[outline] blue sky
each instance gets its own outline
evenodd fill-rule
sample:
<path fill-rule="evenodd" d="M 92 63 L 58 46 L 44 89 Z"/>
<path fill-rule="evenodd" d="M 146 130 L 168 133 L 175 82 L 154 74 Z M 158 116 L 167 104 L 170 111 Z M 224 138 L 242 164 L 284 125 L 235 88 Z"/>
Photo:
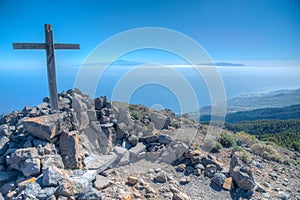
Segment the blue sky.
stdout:
<path fill-rule="evenodd" d="M 300 0 L 294 0 L 139 0 L 50 0 L 0 0 L 0 90 L 2 94 L 0 101 L 0 111 L 8 111 L 21 108 L 25 105 L 35 105 L 40 102 L 43 97 L 48 95 L 45 60 L 45 52 L 41 50 L 12 50 L 12 42 L 44 42 L 44 23 L 53 24 L 54 40 L 58 43 L 80 43 L 80 50 L 55 50 L 58 84 L 59 91 L 72 88 L 79 66 L 96 46 L 113 35 L 131 29 L 145 27 L 159 27 L 171 29 L 183 33 L 201 44 L 214 61 L 225 61 L 243 64 L 247 67 L 231 68 L 224 67 L 220 70 L 224 78 L 227 94 L 231 97 L 240 93 L 257 92 L 286 88 L 300 88 L 300 82 L 300 61 Z M 180 59 L 163 51 L 147 50 L 131 53 L 121 59 L 145 63 L 175 63 Z M 278 66 L 277 70 L 263 68 Z M 111 88 L 102 90 L 108 92 Z"/>
<path fill-rule="evenodd" d="M 51 1 L 37 0 L 0 0 L 0 67 L 34 66 L 44 64 L 44 51 L 13 51 L 11 42 L 44 42 L 43 23 L 53 24 L 55 42 L 74 43 L 80 43 L 81 51 L 64 51 L 56 52 L 57 63 L 69 65 L 81 63 L 93 48 L 101 42 L 114 34 L 130 29 L 149 26 L 169 28 L 184 33 L 199 42 L 207 51 L 214 60 L 300 60 L 300 1 L 296 0 L 218 0 L 191 0 L 187 1 L 177 0 L 162 0 L 158 1 L 150 0 L 132 0 L 128 1 L 118 0 L 95 1 L 91 0 L 66 1 L 56 0 Z"/>

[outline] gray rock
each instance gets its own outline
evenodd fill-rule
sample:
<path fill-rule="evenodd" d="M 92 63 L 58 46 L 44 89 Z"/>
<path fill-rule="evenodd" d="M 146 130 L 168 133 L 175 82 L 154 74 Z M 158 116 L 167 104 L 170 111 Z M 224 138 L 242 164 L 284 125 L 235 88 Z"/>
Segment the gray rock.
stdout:
<path fill-rule="evenodd" d="M 54 195 L 56 191 L 56 188 L 54 187 L 46 187 L 48 188 L 41 189 L 37 195 L 36 198 L 38 199 L 47 200 L 51 200 L 56 199 Z"/>
<path fill-rule="evenodd" d="M 268 188 L 272 187 L 270 186 L 272 185 L 268 182 L 264 182 L 263 185 Z"/>
<path fill-rule="evenodd" d="M 257 162 L 253 160 L 252 163 L 253 165 L 261 169 L 262 169 L 262 167 L 261 163 Z"/>
<path fill-rule="evenodd" d="M 41 188 L 39 184 L 35 182 L 31 182 L 33 183 L 28 184 L 25 189 L 24 192 L 24 199 L 32 199 L 32 197 L 37 197 L 40 192 L 41 192 Z"/>
<path fill-rule="evenodd" d="M 5 184 L 0 188 L 0 194 L 6 195 L 8 193 L 15 190 L 16 188 L 16 186 L 14 182 L 9 182 Z"/>
<path fill-rule="evenodd" d="M 166 174 L 162 172 L 161 172 L 156 176 L 155 176 L 153 180 L 154 180 L 155 183 L 166 183 L 168 180 L 168 178 Z"/>
<path fill-rule="evenodd" d="M 2 182 L 14 179 L 18 174 L 17 171 L 3 171 L 1 172 L 0 173 L 0 182 Z"/>
<path fill-rule="evenodd" d="M 53 143 L 49 143 L 45 145 L 44 148 L 44 154 L 49 155 L 53 155 L 57 154 L 57 151 L 54 144 Z"/>
<path fill-rule="evenodd" d="M 256 186 L 255 192 L 256 191 L 262 193 L 266 193 L 266 189 L 264 187 L 257 183 Z"/>
<path fill-rule="evenodd" d="M 80 154 L 79 139 L 78 132 L 76 131 L 72 131 L 68 133 L 64 133 L 60 136 L 59 143 L 60 153 L 62 157 L 63 161 L 65 167 L 71 169 L 81 169 L 82 167 L 82 159 Z"/>
<path fill-rule="evenodd" d="M 76 113 L 77 112 L 87 111 L 88 107 L 87 107 L 86 103 L 83 102 L 83 100 L 82 96 L 76 93 L 73 94 L 72 105 L 72 107 Z"/>
<path fill-rule="evenodd" d="M 145 151 L 146 147 L 143 143 L 138 143 L 137 145 L 129 150 L 130 156 L 130 160 L 132 160 L 132 161 L 136 159 L 137 159 L 138 154 L 144 151 Z"/>
<path fill-rule="evenodd" d="M 105 189 L 106 188 L 110 186 L 111 184 L 111 183 L 108 178 L 105 177 L 101 175 L 97 175 L 96 178 L 96 179 L 93 185 L 95 186 L 93 187 L 99 190 Z"/>
<path fill-rule="evenodd" d="M 133 135 L 129 137 L 128 136 L 128 141 L 132 146 L 136 146 L 138 144 L 139 138 L 137 136 Z"/>
<path fill-rule="evenodd" d="M 0 127 L 0 137 L 5 136 L 10 136 L 11 135 L 11 131 L 8 125 L 6 124 L 2 124 Z"/>
<path fill-rule="evenodd" d="M 186 194 L 182 192 L 177 192 L 179 193 L 173 193 L 173 200 L 191 200 L 191 198 Z"/>
<path fill-rule="evenodd" d="M 289 199 L 289 195 L 284 192 L 280 191 L 278 193 L 280 199 L 283 200 L 288 200 Z"/>
<path fill-rule="evenodd" d="M 207 166 L 204 171 L 204 174 L 210 178 L 212 178 L 217 171 L 217 167 L 216 166 L 212 164 L 213 165 L 207 165 Z"/>
<path fill-rule="evenodd" d="M 251 171 L 244 166 L 244 165 L 239 159 L 236 155 L 233 155 L 231 159 L 230 166 L 230 172 L 229 170 L 230 175 L 233 179 L 233 180 L 238 187 L 243 190 L 252 190 L 256 185 L 256 184 Z"/>
<path fill-rule="evenodd" d="M 116 154 L 112 154 L 110 155 L 105 155 L 99 156 L 95 155 L 87 157 L 84 160 L 85 168 L 91 170 L 97 170 L 98 174 L 99 173 L 105 170 L 109 167 L 113 165 L 113 164 L 116 160 L 117 159 L 117 155 Z"/>
<path fill-rule="evenodd" d="M 114 154 L 115 152 L 118 156 L 118 157 L 122 158 L 120 157 L 124 157 L 123 156 L 128 150 L 127 149 L 122 147 L 117 146 L 115 147 L 114 148 Z"/>
<path fill-rule="evenodd" d="M 272 179 L 276 181 L 278 178 L 277 174 L 273 173 L 269 173 L 269 175 Z"/>
<path fill-rule="evenodd" d="M 131 124 L 132 123 L 130 114 L 128 109 L 123 108 L 116 105 L 114 105 L 113 108 L 114 113 L 116 118 L 118 122 L 119 123 L 123 123 L 127 125 Z"/>
<path fill-rule="evenodd" d="M 154 143 L 158 143 L 159 137 L 158 135 L 149 135 L 151 136 L 147 136 L 140 139 L 141 141 L 146 143 L 147 144 Z"/>
<path fill-rule="evenodd" d="M 116 139 L 123 139 L 127 136 L 125 135 L 130 135 L 128 134 L 127 125 L 124 123 L 119 123 L 118 125 L 117 123 L 116 130 Z M 134 147 L 136 145 L 135 143 Z"/>
<path fill-rule="evenodd" d="M 17 176 L 17 172 L 15 171 L 1 171 L 0 174 L 0 182 L 2 182 L 10 180 Z"/>
<path fill-rule="evenodd" d="M 159 143 L 166 145 L 168 144 L 172 141 L 170 136 L 166 135 L 159 135 L 158 140 Z"/>
<path fill-rule="evenodd" d="M 179 172 L 184 172 L 186 168 L 186 165 L 184 164 L 180 164 L 176 167 L 176 171 Z"/>
<path fill-rule="evenodd" d="M 81 144 L 88 153 L 90 155 L 101 155 L 106 154 L 112 149 L 112 145 L 110 140 L 109 139 L 105 134 L 100 127 L 100 125 L 98 121 L 97 123 L 99 126 L 97 130 L 95 130 L 92 128 L 87 128 L 81 131 L 80 135 L 79 136 L 80 142 Z"/>
<path fill-rule="evenodd" d="M 40 174 L 40 161 L 38 153 L 36 149 L 34 148 L 27 148 L 23 149 L 19 149 L 15 151 L 12 155 L 10 160 L 11 166 L 15 169 L 22 171 L 22 173 L 26 176 L 36 175 Z"/>
<path fill-rule="evenodd" d="M 103 124 L 100 124 L 100 127 L 103 128 L 109 128 L 113 127 L 114 124 L 112 123 L 107 123 L 107 122 Z"/>
<path fill-rule="evenodd" d="M 87 113 L 89 121 L 97 121 L 98 120 L 97 113 L 95 110 L 88 110 Z"/>
<path fill-rule="evenodd" d="M 82 176 L 82 177 L 86 178 L 91 181 L 94 181 L 95 180 L 98 173 L 97 170 L 86 170 Z"/>
<path fill-rule="evenodd" d="M 124 165 L 128 164 L 130 161 L 130 153 L 131 152 L 127 151 L 120 160 L 118 164 L 119 165 L 121 166 Z"/>
<path fill-rule="evenodd" d="M 100 192 L 97 190 L 93 188 L 92 188 L 89 190 L 79 194 L 78 196 L 78 200 L 102 200 L 102 196 Z"/>
<path fill-rule="evenodd" d="M 84 111 L 80 112 L 74 112 L 73 115 L 73 120 L 77 130 L 82 130 L 88 127 L 90 122 L 89 123 L 89 118 L 87 112 L 83 112 Z"/>
<path fill-rule="evenodd" d="M 166 148 L 162 154 L 160 158 L 161 161 L 164 162 L 171 164 L 183 155 L 188 148 L 189 150 L 189 148 L 185 143 L 177 141 L 173 141 L 169 144 L 168 144 Z"/>
<path fill-rule="evenodd" d="M 55 167 L 60 168 L 63 169 L 64 167 L 64 163 L 63 165 L 62 157 L 58 154 L 54 154 L 56 155 L 44 155 L 42 158 L 42 169 L 45 169 L 51 166 L 57 166 Z"/>
<path fill-rule="evenodd" d="M 59 181 L 63 178 L 63 174 L 61 170 L 54 166 L 47 167 L 49 168 L 44 169 L 42 175 L 43 173 L 42 182 L 43 186 L 47 187 L 52 186 L 57 186 Z"/>
<path fill-rule="evenodd" d="M 193 173 L 194 169 L 192 166 L 187 166 L 186 169 L 186 173 L 189 174 Z"/>
<path fill-rule="evenodd" d="M 170 123 L 170 119 L 166 116 L 161 113 L 161 112 L 156 111 L 152 111 L 151 110 L 150 115 L 151 123 L 152 121 L 155 125 L 155 128 L 159 130 L 166 129 L 167 129 Z"/>
<path fill-rule="evenodd" d="M 100 110 L 106 106 L 107 102 L 107 97 L 105 96 L 100 96 L 102 97 L 95 98 L 94 102 L 95 108 L 96 110 Z"/>
<path fill-rule="evenodd" d="M 78 177 L 72 177 L 68 179 L 63 179 L 60 183 L 57 189 L 56 194 L 58 196 L 60 195 L 69 197 L 70 196 L 76 195 L 91 190 L 92 186 L 92 182 L 87 179 L 88 178 Z"/>
<path fill-rule="evenodd" d="M 50 141 L 51 141 L 51 139 L 58 135 L 62 132 L 62 130 L 68 129 L 67 125 L 65 122 L 63 114 L 57 113 L 53 114 L 39 117 L 25 119 L 22 123 L 26 131 L 33 135 L 33 136 Z"/>
<path fill-rule="evenodd" d="M 216 169 L 220 171 L 224 168 L 220 165 L 220 161 L 219 163 L 215 158 L 210 156 L 210 157 L 208 156 L 206 157 L 202 157 L 201 159 L 201 163 L 206 167 L 208 165 L 214 165 L 218 168 Z"/>
<path fill-rule="evenodd" d="M 225 181 L 226 177 L 224 174 L 220 173 L 216 173 L 216 175 L 215 173 L 212 179 L 212 182 L 217 186 L 220 188 L 222 188 L 223 185 Z"/>
<path fill-rule="evenodd" d="M 0 136 L 0 155 L 5 153 L 8 148 L 9 144 L 9 139 L 5 136 Z"/>
<path fill-rule="evenodd" d="M 202 171 L 206 170 L 205 169 L 205 167 L 201 164 L 197 164 L 193 167 L 196 169 L 200 169 Z"/>

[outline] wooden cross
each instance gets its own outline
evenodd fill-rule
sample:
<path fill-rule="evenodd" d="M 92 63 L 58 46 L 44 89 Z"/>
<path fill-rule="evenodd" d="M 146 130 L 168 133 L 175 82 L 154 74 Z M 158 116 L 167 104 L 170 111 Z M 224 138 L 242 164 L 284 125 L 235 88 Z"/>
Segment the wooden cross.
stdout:
<path fill-rule="evenodd" d="M 45 49 L 46 51 L 47 67 L 48 83 L 50 99 L 51 110 L 54 111 L 59 109 L 58 104 L 58 95 L 57 90 L 56 75 L 55 60 L 54 53 L 54 49 L 79 49 L 81 45 L 77 44 L 54 44 L 53 34 L 52 29 L 52 25 L 50 24 L 46 24 L 44 25 L 45 37 L 45 43 L 13 43 L 13 48 L 16 49 Z"/>

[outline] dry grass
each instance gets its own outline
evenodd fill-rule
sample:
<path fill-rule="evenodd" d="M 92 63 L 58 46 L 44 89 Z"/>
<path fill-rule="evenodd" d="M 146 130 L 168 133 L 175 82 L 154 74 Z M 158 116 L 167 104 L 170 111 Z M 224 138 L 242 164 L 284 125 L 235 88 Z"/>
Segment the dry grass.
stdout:
<path fill-rule="evenodd" d="M 253 153 L 260 156 L 265 159 L 280 162 L 282 162 L 282 158 L 281 158 L 280 154 L 273 146 L 265 144 L 266 143 L 257 143 L 252 145 L 251 149 Z"/>

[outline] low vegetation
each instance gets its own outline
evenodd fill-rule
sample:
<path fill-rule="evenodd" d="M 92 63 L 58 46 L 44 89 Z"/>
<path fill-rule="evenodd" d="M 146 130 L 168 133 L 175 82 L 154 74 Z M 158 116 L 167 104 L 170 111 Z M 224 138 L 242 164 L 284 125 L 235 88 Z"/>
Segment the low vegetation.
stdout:
<path fill-rule="evenodd" d="M 221 133 L 218 139 L 218 141 L 223 147 L 228 148 L 235 146 L 236 146 L 236 136 L 233 134 L 226 133 L 222 133 L 222 135 Z"/>
<path fill-rule="evenodd" d="M 278 145 L 292 149 L 296 151 L 300 152 L 300 136 L 299 132 L 297 133 L 293 132 L 295 133 L 283 132 L 285 133 L 271 134 L 265 134 L 256 136 L 259 137 L 257 138 L 263 141 L 267 141 L 272 142 Z"/>
<path fill-rule="evenodd" d="M 272 146 L 274 145 L 265 144 L 267 143 L 259 142 L 261 143 L 257 143 L 251 146 L 251 151 L 255 154 L 260 156 L 265 159 L 270 160 L 276 161 L 279 162 L 283 162 L 283 161 L 278 151 Z"/>
<path fill-rule="evenodd" d="M 245 132 L 253 135 L 268 134 L 273 134 L 289 132 L 299 133 L 300 131 L 300 119 L 294 119 L 292 120 L 266 120 L 248 121 L 231 124 L 232 123 L 227 123 L 225 124 L 225 128 L 231 131 L 236 132 L 244 131 Z"/>
<path fill-rule="evenodd" d="M 242 122 L 234 124 L 226 124 L 226 128 L 231 131 L 236 132 L 238 138 L 249 146 L 250 146 L 256 142 L 255 138 L 256 138 L 262 141 L 274 143 L 274 144 L 294 150 L 300 152 L 300 120 L 264 120 L 260 121 L 252 121 Z M 247 134 L 242 134 L 246 132 L 252 135 L 251 136 Z"/>
<path fill-rule="evenodd" d="M 139 120 L 141 120 L 143 117 L 142 113 L 138 111 L 132 111 L 131 115 L 134 119 Z"/>

